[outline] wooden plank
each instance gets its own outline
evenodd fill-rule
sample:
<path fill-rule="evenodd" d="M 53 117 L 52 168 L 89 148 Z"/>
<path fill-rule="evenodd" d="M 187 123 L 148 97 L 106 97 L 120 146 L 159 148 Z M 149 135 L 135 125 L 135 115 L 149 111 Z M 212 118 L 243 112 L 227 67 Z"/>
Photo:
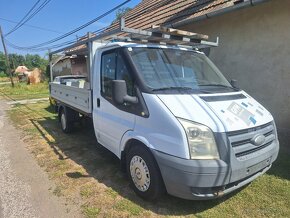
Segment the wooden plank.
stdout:
<path fill-rule="evenodd" d="M 209 38 L 208 35 L 201 34 L 187 31 L 176 29 L 166 27 L 157 25 L 152 25 L 152 31 L 154 32 L 158 32 L 167 33 L 172 35 L 181 36 L 185 36 L 192 39 L 200 39 L 207 40 Z"/>

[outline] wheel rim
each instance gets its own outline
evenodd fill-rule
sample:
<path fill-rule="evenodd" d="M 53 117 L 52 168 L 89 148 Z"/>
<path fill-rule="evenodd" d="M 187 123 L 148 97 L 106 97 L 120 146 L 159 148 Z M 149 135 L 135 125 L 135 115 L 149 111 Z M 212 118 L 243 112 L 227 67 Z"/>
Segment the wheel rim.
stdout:
<path fill-rule="evenodd" d="M 63 112 L 61 115 L 61 123 L 62 129 L 64 129 L 65 131 L 66 127 L 66 120 L 65 115 Z"/>
<path fill-rule="evenodd" d="M 147 191 L 149 189 L 150 183 L 150 175 L 148 167 L 145 161 L 139 156 L 135 156 L 131 159 L 130 164 L 130 171 L 131 177 L 137 189 L 143 192 Z"/>

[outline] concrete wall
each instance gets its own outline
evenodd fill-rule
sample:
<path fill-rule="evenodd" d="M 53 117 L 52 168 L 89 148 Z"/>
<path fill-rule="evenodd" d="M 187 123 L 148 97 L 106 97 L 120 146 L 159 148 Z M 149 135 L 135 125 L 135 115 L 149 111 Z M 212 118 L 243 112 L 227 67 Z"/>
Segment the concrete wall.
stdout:
<path fill-rule="evenodd" d="M 209 19 L 190 24 L 185 26 L 179 27 L 181 29 L 208 34 L 213 37 L 220 36 L 220 46 L 211 50 L 210 56 L 215 63 L 221 70 L 228 79 L 234 78 L 238 80 L 239 86 L 265 106 L 273 115 L 276 121 L 278 128 L 287 130 L 290 130 L 290 0 L 270 0 L 270 1 L 251 7 L 242 9 L 228 13 Z"/>

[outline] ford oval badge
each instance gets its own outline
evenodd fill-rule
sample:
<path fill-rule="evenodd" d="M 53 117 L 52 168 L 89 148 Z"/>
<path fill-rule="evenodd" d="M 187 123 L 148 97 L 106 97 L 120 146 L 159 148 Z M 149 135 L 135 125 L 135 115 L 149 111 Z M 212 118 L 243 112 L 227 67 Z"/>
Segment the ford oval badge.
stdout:
<path fill-rule="evenodd" d="M 251 140 L 252 144 L 254 144 L 256 146 L 260 146 L 265 142 L 266 138 L 264 135 L 260 134 L 259 135 L 255 135 Z"/>

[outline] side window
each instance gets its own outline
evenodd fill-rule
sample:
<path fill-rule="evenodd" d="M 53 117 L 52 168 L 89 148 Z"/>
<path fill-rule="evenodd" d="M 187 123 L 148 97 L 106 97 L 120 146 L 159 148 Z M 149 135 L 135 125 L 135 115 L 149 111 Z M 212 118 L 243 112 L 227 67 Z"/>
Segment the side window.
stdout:
<path fill-rule="evenodd" d="M 102 57 L 101 64 L 102 68 L 101 71 L 102 89 L 102 93 L 105 97 L 112 98 L 112 80 L 115 80 L 116 76 L 116 55 L 115 51 L 111 51 L 113 52 L 103 54 Z"/>
<path fill-rule="evenodd" d="M 117 62 L 117 68 L 116 79 L 119 80 L 125 80 L 126 82 L 127 87 L 127 91 L 128 95 L 133 96 L 134 96 L 134 91 L 133 82 L 132 78 L 124 61 L 123 57 L 119 54 L 118 53 Z"/>

